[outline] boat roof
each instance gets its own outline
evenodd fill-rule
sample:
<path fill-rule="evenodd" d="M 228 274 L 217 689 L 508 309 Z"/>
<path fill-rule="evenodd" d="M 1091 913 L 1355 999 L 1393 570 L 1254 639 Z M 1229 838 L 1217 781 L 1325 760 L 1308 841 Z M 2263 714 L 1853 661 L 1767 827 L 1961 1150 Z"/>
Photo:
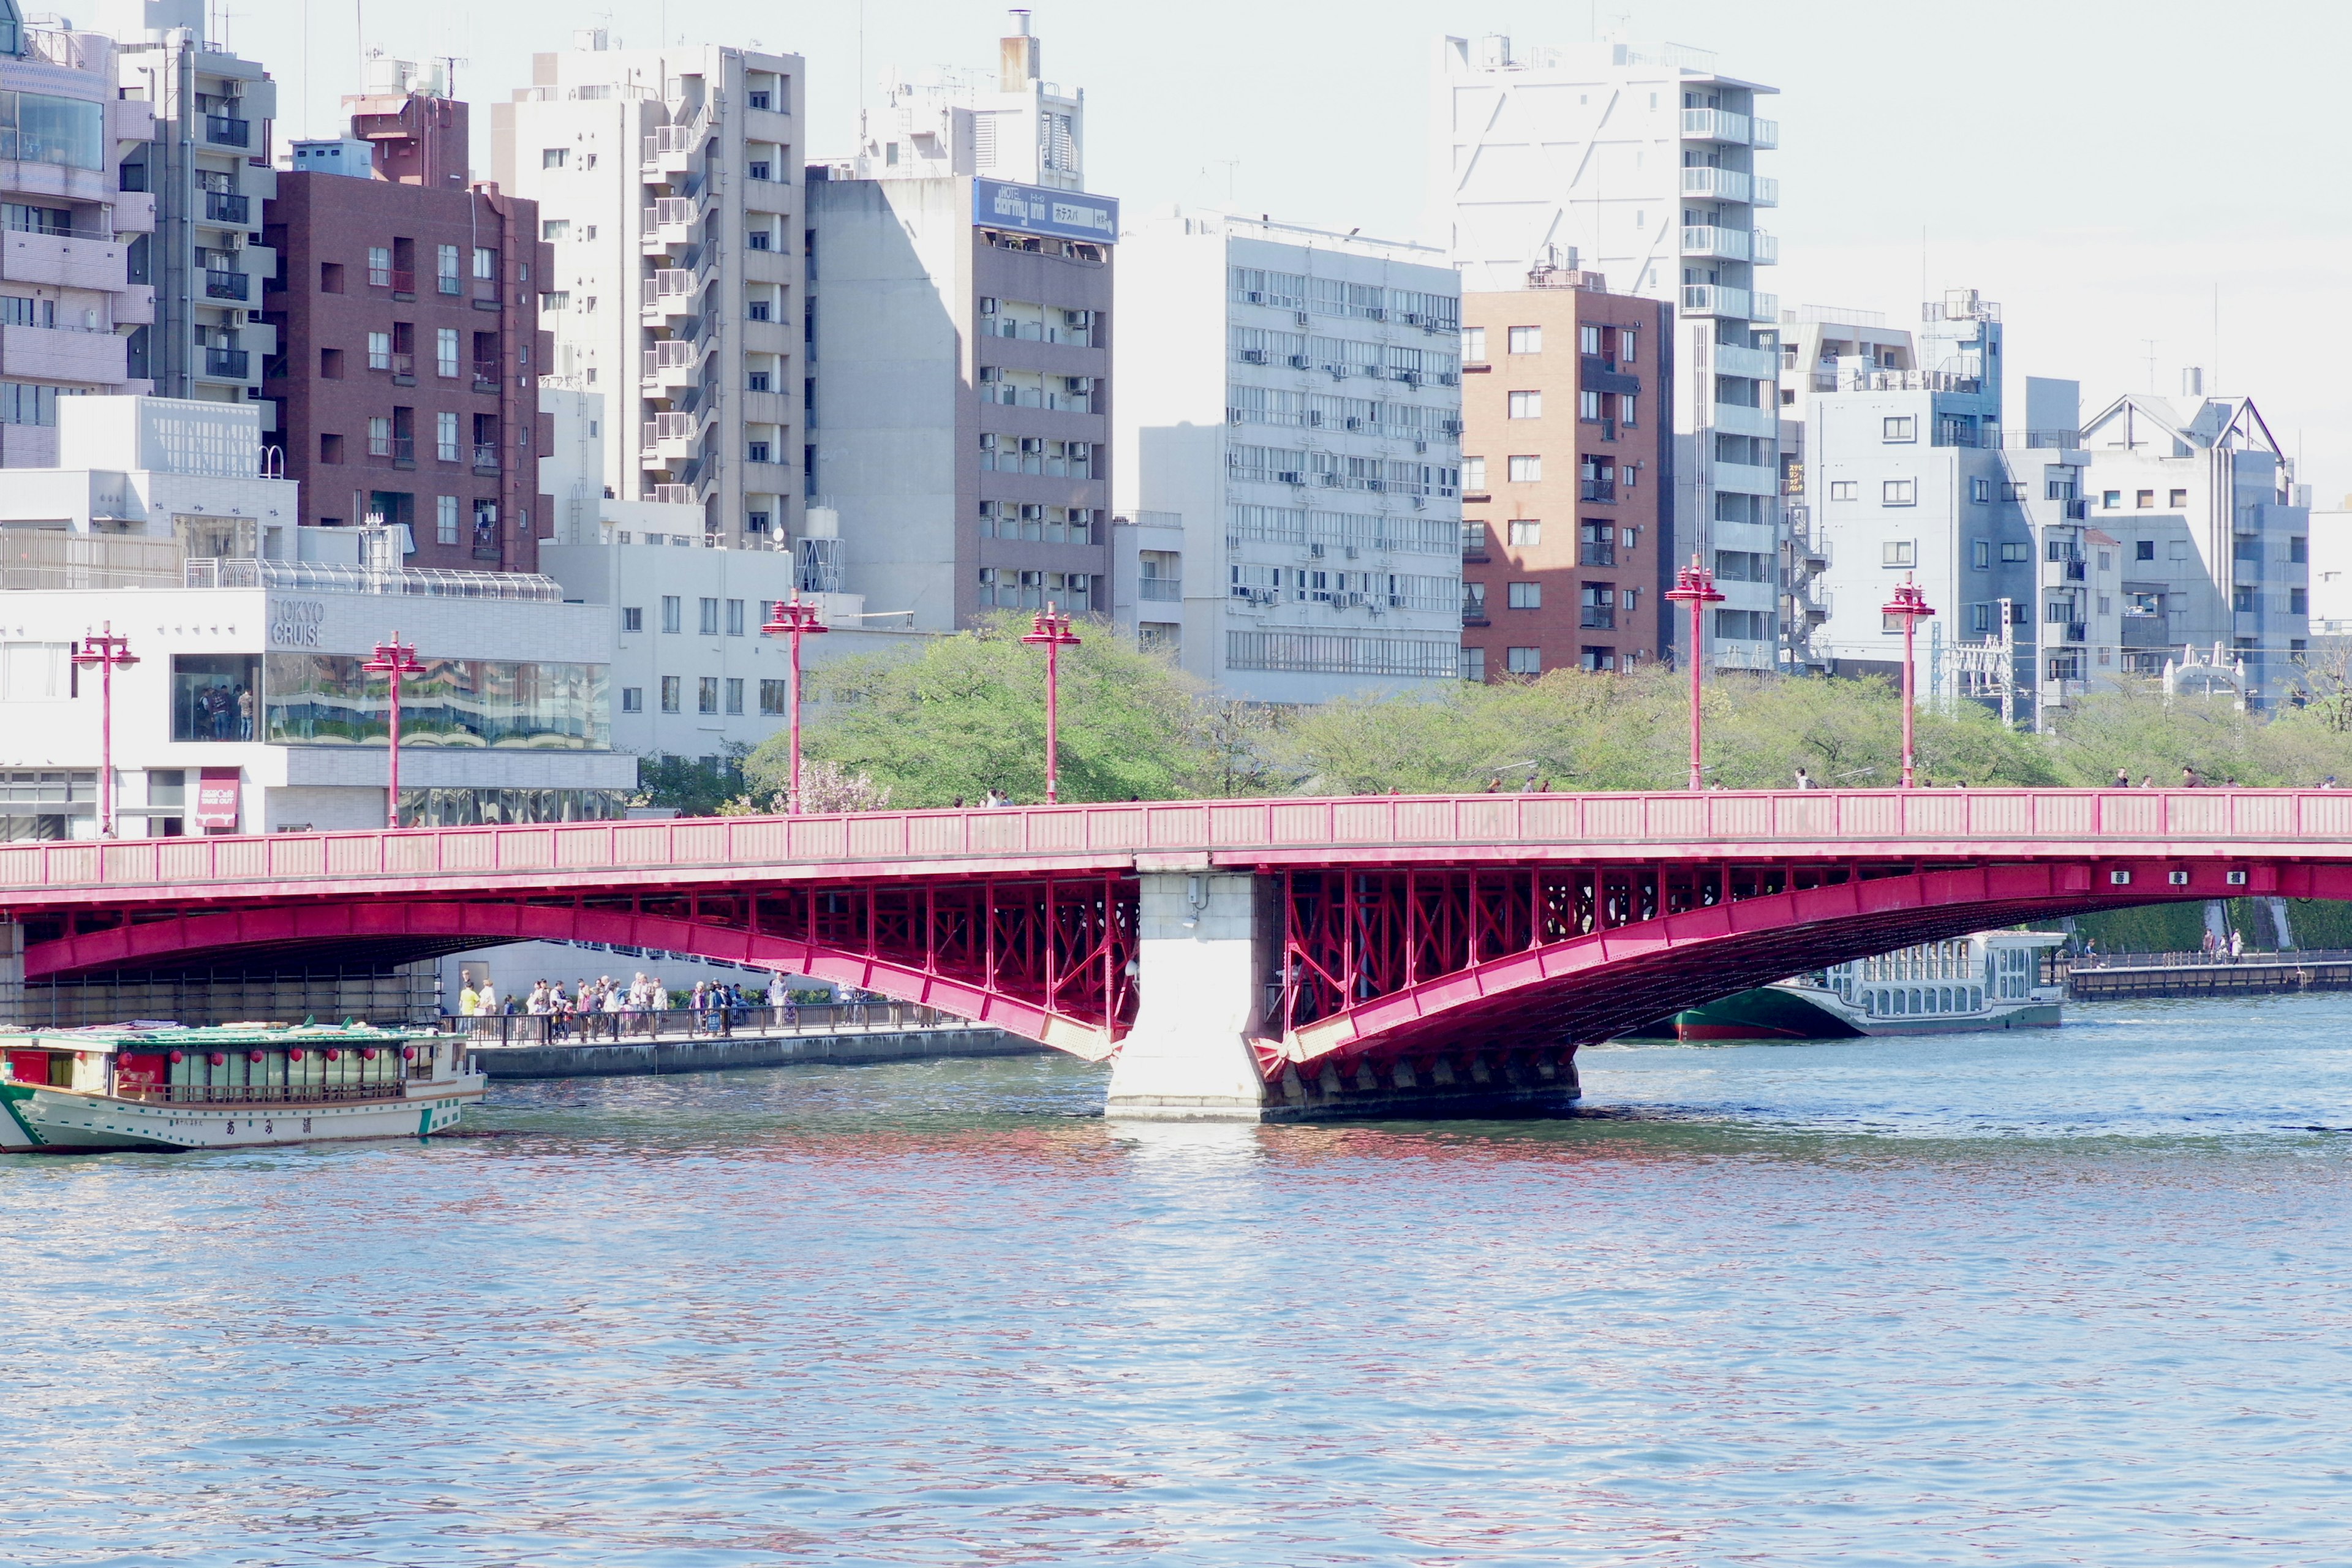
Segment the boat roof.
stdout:
<path fill-rule="evenodd" d="M 381 1045 L 432 1037 L 436 1031 L 426 1027 L 379 1026 L 357 1021 L 333 1025 L 247 1022 L 191 1027 L 169 1021 L 136 1020 L 118 1024 L 66 1028 L 0 1030 L 0 1048 L 95 1051 L 303 1045 Z"/>

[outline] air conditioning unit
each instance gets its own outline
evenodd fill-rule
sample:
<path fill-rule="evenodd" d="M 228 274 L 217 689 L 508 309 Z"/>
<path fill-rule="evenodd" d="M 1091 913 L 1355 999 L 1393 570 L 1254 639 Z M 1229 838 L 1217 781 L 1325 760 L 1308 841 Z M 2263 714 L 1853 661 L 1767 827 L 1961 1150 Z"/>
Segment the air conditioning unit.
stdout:
<path fill-rule="evenodd" d="M 1247 301 L 1254 304 L 1264 304 L 1265 297 L 1262 291 L 1251 290 L 1246 293 Z"/>
<path fill-rule="evenodd" d="M 1296 314 L 1295 321 L 1297 326 L 1302 329 L 1307 328 L 1310 323 L 1309 313 L 1304 310 L 1297 310 Z"/>
<path fill-rule="evenodd" d="M 1425 454 L 1429 444 L 1423 439 L 1416 439 L 1414 443 L 1414 448 L 1417 454 Z"/>
<path fill-rule="evenodd" d="M 1305 481 L 1304 474 L 1297 470 L 1283 470 L 1276 475 L 1278 482 L 1288 485 L 1303 485 Z"/>
<path fill-rule="evenodd" d="M 1423 382 L 1423 373 L 1418 370 L 1408 370 L 1396 371 L 1395 379 L 1407 384 L 1417 385 Z"/>
<path fill-rule="evenodd" d="M 1307 547 L 1309 558 L 1315 560 L 1320 560 L 1325 558 L 1326 547 L 1322 542 L 1310 542 Z"/>
<path fill-rule="evenodd" d="M 1360 547 L 1353 545 L 1344 546 L 1344 557 L 1350 561 L 1359 559 L 1360 553 Z"/>
<path fill-rule="evenodd" d="M 1457 419 L 1448 419 L 1441 422 L 1441 431 L 1447 435 L 1457 436 L 1463 433 L 1463 422 Z"/>
<path fill-rule="evenodd" d="M 1289 367 L 1299 370 L 1311 369 L 1309 356 L 1303 354 L 1293 354 L 1288 357 Z"/>
<path fill-rule="evenodd" d="M 1321 427 L 1324 418 L 1322 412 L 1318 410 L 1308 410 L 1305 416 L 1305 423 L 1311 427 Z"/>
<path fill-rule="evenodd" d="M 1387 318 L 1387 311 L 1381 308 L 1373 308 L 1367 310 L 1366 319 L 1375 321 L 1385 321 Z"/>
<path fill-rule="evenodd" d="M 1342 479 L 1339 473 L 1325 471 L 1318 476 L 1323 486 L 1327 488 L 1341 488 Z"/>
<path fill-rule="evenodd" d="M 1437 378 L 1438 384 L 1451 386 L 1459 384 L 1459 373 L 1440 373 Z"/>
<path fill-rule="evenodd" d="M 1404 324 L 1419 326 L 1424 324 L 1425 320 L 1424 316 L 1417 312 L 1405 312 L 1401 319 Z"/>
<path fill-rule="evenodd" d="M 1345 427 L 1349 431 L 1358 431 L 1362 427 L 1364 421 L 1360 416 L 1348 416 L 1345 422 Z"/>
<path fill-rule="evenodd" d="M 1242 353 L 1242 358 L 1244 363 L 1255 364 L 1265 364 L 1268 363 L 1268 354 L 1264 349 L 1244 349 Z"/>
<path fill-rule="evenodd" d="M 1366 488 L 1370 490 L 1375 492 L 1382 492 L 1387 489 L 1385 480 L 1374 479 L 1367 481 Z"/>

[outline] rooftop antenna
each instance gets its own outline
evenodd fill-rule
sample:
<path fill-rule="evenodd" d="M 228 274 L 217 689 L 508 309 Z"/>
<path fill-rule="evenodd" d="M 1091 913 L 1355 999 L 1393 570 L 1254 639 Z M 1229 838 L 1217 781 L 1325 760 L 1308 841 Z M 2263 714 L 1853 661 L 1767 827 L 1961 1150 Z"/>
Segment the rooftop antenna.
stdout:
<path fill-rule="evenodd" d="M 2147 351 L 2146 357 L 2147 366 L 2148 390 L 2149 395 L 2154 395 L 2157 390 L 2156 380 L 2156 351 L 2160 340 L 2151 339 L 2141 339 Z"/>
<path fill-rule="evenodd" d="M 444 66 L 443 91 L 446 97 L 454 100 L 457 98 L 456 71 L 458 66 L 470 66 L 470 58 L 445 55 L 431 58 Z"/>

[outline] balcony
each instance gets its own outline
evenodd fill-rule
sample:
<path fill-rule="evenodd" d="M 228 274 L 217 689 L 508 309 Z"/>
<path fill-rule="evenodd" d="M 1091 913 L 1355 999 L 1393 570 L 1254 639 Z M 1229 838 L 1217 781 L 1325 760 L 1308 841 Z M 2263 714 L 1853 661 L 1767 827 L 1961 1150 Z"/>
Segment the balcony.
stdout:
<path fill-rule="evenodd" d="M 500 458 L 499 446 L 495 443 L 476 443 L 473 447 L 473 468 L 478 475 L 495 475 L 500 471 Z"/>
<path fill-rule="evenodd" d="M 389 287 L 394 299 L 414 300 L 415 292 L 415 275 L 413 268 L 370 268 L 370 282 L 372 286 Z"/>
<path fill-rule="evenodd" d="M 501 383 L 501 369 L 496 361 L 484 361 L 474 363 L 471 385 L 476 393 L 495 394 L 499 390 Z"/>
<path fill-rule="evenodd" d="M 1780 259 L 1778 236 L 1759 230 L 1752 233 L 1751 259 L 1756 265 L 1777 265 Z"/>
<path fill-rule="evenodd" d="M 1743 203 L 1751 200 L 1751 176 L 1743 171 L 1706 166 L 1685 166 L 1682 171 L 1681 191 L 1685 195 Z"/>
<path fill-rule="evenodd" d="M 642 304 L 645 312 L 668 316 L 690 316 L 695 314 L 696 279 L 692 272 L 680 268 L 663 268 L 643 281 Z"/>
<path fill-rule="evenodd" d="M 1780 303 L 1776 293 L 1759 291 L 1752 295 L 1748 314 L 1750 321 L 1777 324 L 1780 318 Z"/>
<path fill-rule="evenodd" d="M 245 195 L 207 189 L 205 193 L 205 217 L 207 222 L 245 227 L 249 222 L 250 198 Z"/>
<path fill-rule="evenodd" d="M 205 274 L 205 290 L 206 299 L 218 300 L 247 300 L 250 297 L 251 280 L 249 275 L 240 271 L 228 271 L 207 268 Z"/>
<path fill-rule="evenodd" d="M 1139 580 L 1138 585 L 1139 599 L 1143 601 L 1172 603 L 1181 602 L 1182 597 L 1181 578 L 1166 577 L 1147 577 Z"/>
<path fill-rule="evenodd" d="M 369 457 L 375 458 L 387 459 L 395 467 L 414 468 L 415 465 L 415 438 L 411 436 L 372 434 L 369 438 Z"/>
<path fill-rule="evenodd" d="M 204 352 L 204 374 L 208 376 L 239 380 L 248 379 L 251 351 L 242 349 L 206 347 Z"/>
<path fill-rule="evenodd" d="M 1617 500 L 1617 485 L 1614 479 L 1586 479 L 1580 481 L 1580 498 L 1584 502 L 1612 503 Z"/>
<path fill-rule="evenodd" d="M 1710 346 L 1709 353 L 1714 362 L 1713 368 L 1718 374 L 1764 381 L 1778 380 L 1780 364 L 1780 356 L 1773 351 L 1721 343 Z"/>
<path fill-rule="evenodd" d="M 205 141 L 215 145 L 247 149 L 251 143 L 251 128 L 249 121 L 220 115 L 207 114 L 203 117 L 203 136 Z"/>
<path fill-rule="evenodd" d="M 1682 310 L 1686 315 L 1727 317 L 1741 320 L 1749 319 L 1751 301 L 1749 292 L 1746 289 L 1709 284 L 1686 284 L 1682 288 Z"/>
<path fill-rule="evenodd" d="M 1709 226 L 1685 226 L 1681 232 L 1681 253 L 1686 257 L 1716 258 L 1747 261 L 1751 256 L 1751 237 L 1749 231 Z"/>
<path fill-rule="evenodd" d="M 2057 588 L 2071 584 L 2086 582 L 2086 563 L 2082 558 L 2043 562 L 2042 584 L 2046 587 Z"/>
<path fill-rule="evenodd" d="M 1756 206 L 1773 207 L 1778 205 L 1778 178 L 1759 175 L 1754 177 L 1752 202 Z"/>
<path fill-rule="evenodd" d="M 1715 109 L 1685 109 L 1682 112 L 1682 133 L 1685 138 L 1742 145 L 1749 144 L 1751 138 L 1751 123 L 1749 117 L 1732 111 Z"/>

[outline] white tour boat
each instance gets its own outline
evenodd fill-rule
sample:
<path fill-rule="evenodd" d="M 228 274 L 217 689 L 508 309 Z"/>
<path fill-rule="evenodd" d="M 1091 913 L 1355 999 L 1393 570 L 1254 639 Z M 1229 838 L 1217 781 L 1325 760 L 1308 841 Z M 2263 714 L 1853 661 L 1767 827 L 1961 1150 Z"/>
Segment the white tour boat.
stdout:
<path fill-rule="evenodd" d="M 2000 931 L 1916 945 L 1747 991 L 1682 1013 L 1643 1033 L 1686 1040 L 1810 1039 L 1971 1032 L 1994 1029 L 2056 1026 L 2061 1023 L 2063 987 L 2041 984 L 2040 955 L 2066 940 L 2061 932 Z"/>
<path fill-rule="evenodd" d="M 473 1068 L 468 1040 L 415 1030 L 344 1026 L 244 1024 L 201 1027 L 137 1024 L 104 1027 L 0 1032 L 0 1152 L 238 1148 L 331 1140 L 421 1138 L 455 1127 L 465 1107 L 483 1098 L 488 1079 Z"/>

